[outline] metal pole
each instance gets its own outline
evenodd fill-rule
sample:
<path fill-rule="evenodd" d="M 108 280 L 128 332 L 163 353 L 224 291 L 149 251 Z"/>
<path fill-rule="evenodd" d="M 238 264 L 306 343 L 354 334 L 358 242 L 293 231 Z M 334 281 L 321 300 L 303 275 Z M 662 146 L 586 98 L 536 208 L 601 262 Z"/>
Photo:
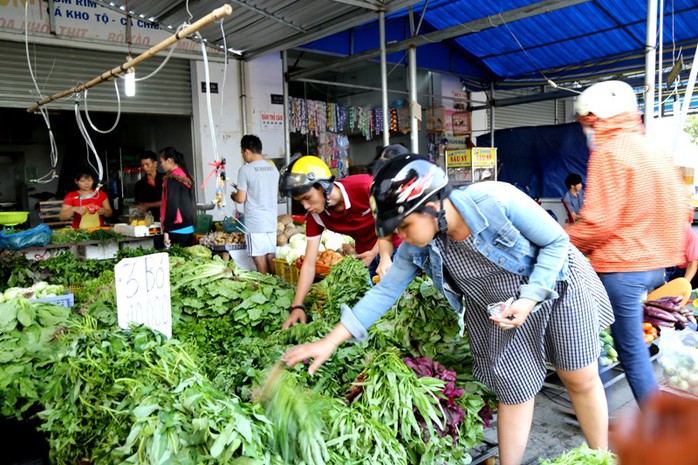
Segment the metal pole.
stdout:
<path fill-rule="evenodd" d="M 491 138 L 490 143 L 490 147 L 495 147 L 495 90 L 494 85 L 492 82 L 490 85 L 490 130 L 491 128 L 490 136 Z"/>
<path fill-rule="evenodd" d="M 659 31 L 658 56 L 657 77 L 658 109 L 657 118 L 661 119 L 663 115 L 663 90 L 662 85 L 663 67 L 663 36 L 664 6 L 664 0 L 659 0 L 659 25 L 658 23 Z"/>
<path fill-rule="evenodd" d="M 247 112 L 246 83 L 246 65 L 244 60 L 239 60 L 239 74 L 240 90 L 241 112 L 241 129 L 243 135 L 247 135 Z"/>
<path fill-rule="evenodd" d="M 416 70 L 417 66 L 416 59 L 416 45 L 411 45 L 409 48 L 409 89 L 410 93 L 409 97 L 410 113 L 410 129 L 411 153 L 418 153 L 418 126 L 417 111 L 421 111 L 418 105 L 417 98 L 417 85 Z"/>
<path fill-rule="evenodd" d="M 655 86 L 655 65 L 656 57 L 655 53 L 656 39 L 657 15 L 657 0 L 647 0 L 646 38 L 645 53 L 645 78 L 644 113 L 644 120 L 647 136 L 651 137 L 653 131 Z"/>
<path fill-rule="evenodd" d="M 385 35 L 385 13 L 382 9 L 379 13 L 379 29 L 380 51 L 381 92 L 383 119 L 383 145 L 385 146 L 389 145 L 390 133 L 390 118 L 388 106 L 388 92 L 386 52 Z"/>
<path fill-rule="evenodd" d="M 66 96 L 77 93 L 114 78 L 123 74 L 129 69 L 150 58 L 165 49 L 204 27 L 232 13 L 232 7 L 229 5 L 224 5 L 202 18 L 147 50 L 135 58 L 120 65 L 83 84 L 78 85 L 45 98 L 28 108 L 27 112 L 32 113 L 42 106 L 53 101 Z"/>
<path fill-rule="evenodd" d="M 289 97 L 288 82 L 286 78 L 288 70 L 288 55 L 285 49 L 282 53 L 283 90 L 283 97 L 284 101 L 283 110 L 284 137 L 285 157 L 285 164 L 289 163 L 291 155 L 290 150 L 290 135 L 289 112 Z"/>

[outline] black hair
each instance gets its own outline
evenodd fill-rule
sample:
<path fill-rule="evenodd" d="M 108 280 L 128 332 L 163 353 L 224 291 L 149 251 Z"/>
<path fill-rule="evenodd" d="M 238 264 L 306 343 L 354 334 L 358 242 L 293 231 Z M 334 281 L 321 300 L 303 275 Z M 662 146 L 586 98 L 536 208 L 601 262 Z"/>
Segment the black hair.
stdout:
<path fill-rule="evenodd" d="M 94 172 L 94 171 L 88 168 L 79 168 L 75 173 L 74 177 L 74 181 L 78 182 L 81 178 L 86 177 L 91 177 L 93 180 L 93 182 L 97 181 L 97 177 Z"/>
<path fill-rule="evenodd" d="M 582 177 L 578 174 L 574 173 L 570 173 L 565 179 L 565 186 L 569 189 L 573 186 L 582 183 Z"/>
<path fill-rule="evenodd" d="M 147 150 L 143 152 L 142 152 L 140 156 L 140 160 L 150 159 L 151 160 L 155 162 L 159 161 L 158 160 L 158 157 L 156 153 L 151 150 Z"/>
<path fill-rule="evenodd" d="M 262 143 L 259 137 L 255 135 L 246 135 L 242 137 L 240 144 L 242 150 L 249 150 L 255 154 L 261 154 L 263 149 Z"/>
<path fill-rule="evenodd" d="M 409 150 L 402 144 L 391 144 L 378 149 L 379 152 L 374 159 L 369 165 L 368 168 L 369 174 L 374 176 L 387 161 L 399 155 L 409 154 Z"/>
<path fill-rule="evenodd" d="M 190 173 L 186 166 L 183 154 L 172 147 L 169 146 L 164 148 L 159 151 L 159 156 L 165 160 L 172 159 L 174 163 L 178 165 L 185 173 L 187 177 L 193 180 L 193 178 Z"/>

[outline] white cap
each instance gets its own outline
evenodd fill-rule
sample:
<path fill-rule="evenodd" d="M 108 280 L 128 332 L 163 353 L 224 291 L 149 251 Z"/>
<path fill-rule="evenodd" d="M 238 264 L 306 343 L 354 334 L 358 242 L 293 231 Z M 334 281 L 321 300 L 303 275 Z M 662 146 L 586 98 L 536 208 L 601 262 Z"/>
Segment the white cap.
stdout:
<path fill-rule="evenodd" d="M 581 116 L 585 116 L 592 113 L 599 118 L 603 119 L 612 117 L 625 112 L 637 111 L 637 100 L 633 88 L 628 84 L 622 81 L 612 80 L 595 84 L 585 90 L 577 99 L 575 103 L 575 110 L 577 115 Z"/>

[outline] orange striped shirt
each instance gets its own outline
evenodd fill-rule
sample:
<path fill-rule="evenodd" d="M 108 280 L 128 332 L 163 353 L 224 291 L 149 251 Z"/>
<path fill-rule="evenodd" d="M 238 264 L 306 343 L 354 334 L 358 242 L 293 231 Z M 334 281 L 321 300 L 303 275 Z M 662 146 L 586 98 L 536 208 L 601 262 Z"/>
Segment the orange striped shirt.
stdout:
<path fill-rule="evenodd" d="M 664 154 L 650 149 L 639 114 L 635 113 L 623 113 L 611 118 L 595 120 L 593 124 L 594 132 L 593 148 L 589 159 L 584 204 L 580 213 L 583 220 L 567 228 L 572 243 L 588 256 L 594 269 L 599 273 L 644 271 L 682 264 L 686 232 L 685 219 L 689 207 L 684 186 L 679 171 L 673 164 L 673 160 Z"/>

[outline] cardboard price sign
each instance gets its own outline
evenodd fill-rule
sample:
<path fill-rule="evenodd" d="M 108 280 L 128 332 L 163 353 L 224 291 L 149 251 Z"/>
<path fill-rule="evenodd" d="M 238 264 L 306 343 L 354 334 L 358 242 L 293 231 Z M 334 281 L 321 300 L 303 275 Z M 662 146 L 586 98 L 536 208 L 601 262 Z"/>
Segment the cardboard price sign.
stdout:
<path fill-rule="evenodd" d="M 121 328 L 128 329 L 130 323 L 142 324 L 165 335 L 169 339 L 172 334 L 169 257 L 167 253 L 160 253 L 145 256 L 123 259 L 115 267 L 116 290 L 118 323 Z"/>

